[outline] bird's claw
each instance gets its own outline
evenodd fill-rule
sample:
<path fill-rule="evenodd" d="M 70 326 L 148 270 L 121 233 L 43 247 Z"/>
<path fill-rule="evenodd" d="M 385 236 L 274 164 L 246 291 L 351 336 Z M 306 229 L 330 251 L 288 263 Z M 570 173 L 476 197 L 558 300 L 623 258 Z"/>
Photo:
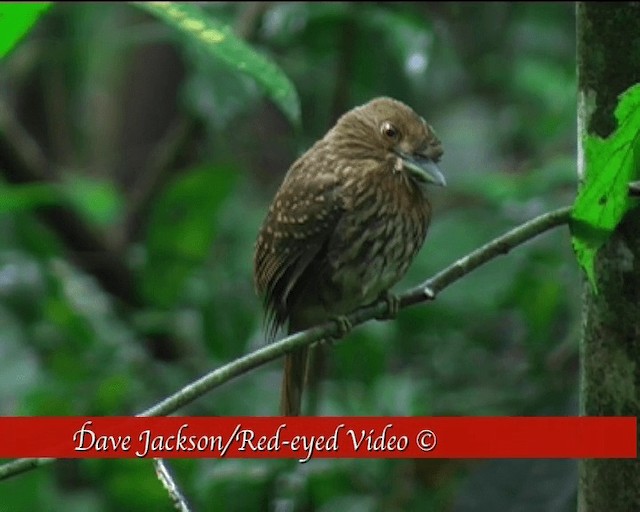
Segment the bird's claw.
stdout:
<path fill-rule="evenodd" d="M 342 338 L 352 330 L 353 326 L 349 319 L 345 316 L 339 316 L 333 319 L 336 322 L 338 330 L 336 334 L 336 339 Z"/>
<path fill-rule="evenodd" d="M 376 317 L 379 320 L 390 320 L 396 317 L 400 309 L 400 300 L 398 296 L 390 292 L 388 292 L 381 297 L 387 304 L 387 311 L 383 314 Z"/>
<path fill-rule="evenodd" d="M 333 345 L 337 341 L 342 338 L 352 330 L 353 326 L 349 319 L 345 316 L 338 316 L 332 319 L 337 325 L 337 330 L 336 334 L 330 337 L 321 340 L 322 344 Z"/>

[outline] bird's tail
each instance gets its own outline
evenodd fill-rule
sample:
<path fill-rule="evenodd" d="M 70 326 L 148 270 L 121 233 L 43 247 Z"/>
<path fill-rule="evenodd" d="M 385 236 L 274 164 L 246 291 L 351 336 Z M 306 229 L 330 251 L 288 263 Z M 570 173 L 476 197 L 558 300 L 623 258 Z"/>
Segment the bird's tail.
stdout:
<path fill-rule="evenodd" d="M 285 361 L 282 385 L 281 398 L 281 414 L 284 416 L 299 416 L 301 412 L 302 396 L 303 388 L 305 383 L 308 353 L 308 348 L 306 347 L 285 355 Z"/>

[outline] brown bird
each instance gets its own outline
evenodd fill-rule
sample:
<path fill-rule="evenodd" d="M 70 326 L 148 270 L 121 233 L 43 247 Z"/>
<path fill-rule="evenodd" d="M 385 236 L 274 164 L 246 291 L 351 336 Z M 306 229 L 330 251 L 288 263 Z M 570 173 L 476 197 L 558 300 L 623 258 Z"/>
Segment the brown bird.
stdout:
<path fill-rule="evenodd" d="M 383 96 L 344 114 L 322 139 L 317 142 L 291 166 L 273 201 L 257 238 L 254 262 L 254 279 L 257 292 L 264 297 L 268 335 L 272 340 L 277 329 L 287 323 L 290 334 L 332 319 L 344 320 L 343 316 L 388 295 L 388 291 L 405 273 L 424 241 L 431 216 L 431 207 L 425 196 L 426 184 L 445 185 L 445 180 L 436 164 L 443 153 L 441 143 L 430 126 L 407 105 Z M 281 413 L 287 416 L 299 415 L 307 361 L 307 348 L 286 355 L 281 401 Z"/>

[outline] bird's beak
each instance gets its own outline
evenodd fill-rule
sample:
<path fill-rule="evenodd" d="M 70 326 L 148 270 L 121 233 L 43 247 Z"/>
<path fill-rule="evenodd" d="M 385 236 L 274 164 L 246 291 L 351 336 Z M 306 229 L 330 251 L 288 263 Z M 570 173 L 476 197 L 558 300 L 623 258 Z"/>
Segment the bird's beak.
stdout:
<path fill-rule="evenodd" d="M 417 181 L 421 183 L 430 184 L 438 186 L 446 186 L 446 180 L 439 167 L 432 159 L 424 155 L 418 154 L 409 154 L 397 152 L 402 162 L 402 168 Z"/>

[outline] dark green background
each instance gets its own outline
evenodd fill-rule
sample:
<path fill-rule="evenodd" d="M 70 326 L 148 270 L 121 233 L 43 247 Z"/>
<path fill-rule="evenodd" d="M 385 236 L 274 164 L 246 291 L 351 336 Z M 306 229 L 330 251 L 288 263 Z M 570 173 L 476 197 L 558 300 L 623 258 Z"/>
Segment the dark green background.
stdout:
<path fill-rule="evenodd" d="M 33 208 L 53 200 L 53 190 L 0 188 L 15 203 L 0 205 L 0 415 L 134 415 L 208 371 L 262 345 L 261 307 L 251 284 L 253 244 L 267 206 L 289 164 L 329 128 L 341 113 L 374 97 L 388 94 L 409 104 L 433 125 L 445 145 L 442 165 L 449 187 L 433 191 L 434 217 L 427 241 L 399 289 L 418 283 L 486 241 L 536 215 L 573 201 L 576 188 L 576 101 L 574 4 L 435 3 L 226 3 L 203 6 L 213 18 L 233 27 L 254 49 L 272 58 L 293 82 L 301 99 L 302 129 L 294 128 L 253 79 L 211 56 L 156 18 L 127 4 L 56 4 L 0 65 L 0 107 L 8 110 L 41 148 L 52 174 L 65 183 L 54 190 L 96 231 L 103 232 L 132 268 L 145 306 L 128 313 L 87 273 L 72 265 L 61 241 L 39 222 Z M 580 277 L 564 227 L 495 260 L 443 292 L 434 303 L 405 310 L 393 322 L 369 322 L 329 351 L 321 366 L 315 406 L 318 415 L 576 415 Z M 194 510 L 423 511 L 575 511 L 576 466 L 573 461 L 466 461 L 314 460 L 305 465 L 279 460 L 177 460 L 170 463 Z M 64 461 L 0 483 L 0 510 L 131 511 L 172 510 L 149 461 Z M 281 364 L 277 361 L 234 380 L 180 411 L 187 415 L 272 415 L 277 413 Z M 152 176 L 159 184 L 145 194 Z"/>

